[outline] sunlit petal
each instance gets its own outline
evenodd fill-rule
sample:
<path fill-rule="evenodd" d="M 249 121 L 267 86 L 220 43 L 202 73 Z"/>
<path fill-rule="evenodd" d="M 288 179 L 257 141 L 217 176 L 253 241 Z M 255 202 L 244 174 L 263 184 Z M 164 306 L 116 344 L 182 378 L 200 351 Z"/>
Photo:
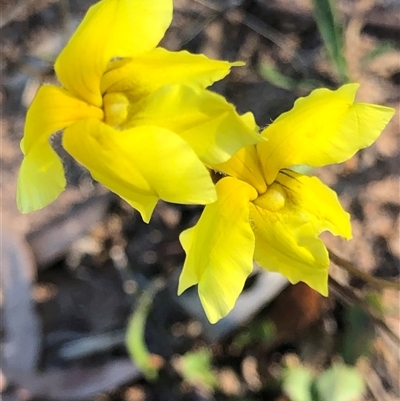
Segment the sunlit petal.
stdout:
<path fill-rule="evenodd" d="M 304 218 L 294 213 L 290 210 L 280 213 L 272 212 L 257 206 L 250 204 L 250 217 L 252 221 L 255 235 L 255 247 L 254 258 L 260 266 L 268 270 L 281 273 L 293 284 L 301 281 L 306 283 L 312 288 L 324 295 L 327 295 L 328 289 L 327 285 L 329 260 L 327 251 L 322 241 L 318 238 L 313 225 Z"/>
<path fill-rule="evenodd" d="M 250 145 L 240 150 L 231 158 L 226 162 L 218 165 L 212 166 L 215 170 L 222 172 L 238 179 L 246 182 L 254 187 L 260 195 L 265 192 L 267 188 L 264 177 L 263 176 L 256 149 L 254 145 Z"/>
<path fill-rule="evenodd" d="M 225 77 L 229 72 L 231 67 L 243 65 L 241 62 L 231 63 L 226 61 L 212 60 L 201 54 L 192 54 L 186 51 L 172 52 L 162 48 L 156 48 L 154 50 L 132 58 L 129 62 L 122 61 L 113 63 L 112 67 L 103 77 L 101 83 L 102 93 L 109 92 L 125 92 L 129 91 L 133 95 L 146 95 L 156 90 L 165 85 L 181 84 L 185 84 L 204 89 L 219 80 Z"/>
<path fill-rule="evenodd" d="M 152 50 L 162 38 L 172 19 L 172 0 L 102 0 L 90 8 L 84 19 L 58 58 L 55 64 L 56 73 L 64 87 L 82 99 L 96 106 L 100 107 L 102 103 L 100 88 L 100 80 L 110 61 L 115 58 L 131 57 Z"/>
<path fill-rule="evenodd" d="M 323 295 L 327 295 L 327 283 L 329 258 L 325 246 L 318 236 L 322 231 L 328 230 L 347 239 L 351 238 L 350 216 L 342 208 L 335 193 L 316 178 L 302 175 L 285 169 L 278 176 L 276 181 L 263 196 L 256 199 L 250 208 L 250 213 L 256 238 L 255 259 L 261 266 L 269 270 L 279 272 L 285 276 L 293 283 L 303 281 Z"/>
<path fill-rule="evenodd" d="M 60 159 L 47 141 L 43 141 L 35 144 L 24 158 L 19 171 L 17 191 L 17 206 L 22 213 L 28 213 L 43 208 L 55 200 L 61 193 L 65 189 L 66 183 L 63 166 Z"/>
<path fill-rule="evenodd" d="M 104 117 L 102 110 L 92 106 L 71 96 L 68 92 L 61 88 L 49 85 L 40 87 L 27 113 L 24 131 L 24 137 L 20 147 L 26 155 L 34 147 L 37 142 L 46 142 L 52 134 L 67 127 L 77 121 L 86 118 L 95 118 L 100 120 Z"/>
<path fill-rule="evenodd" d="M 350 218 L 350 214 L 345 211 L 339 202 L 337 194 L 317 178 L 304 175 L 288 170 L 284 170 L 278 176 L 276 182 L 280 184 L 284 189 L 287 197 L 287 201 L 296 209 L 299 214 L 307 213 L 315 228 L 317 234 L 327 230 L 334 234 L 347 239 L 352 239 Z"/>
<path fill-rule="evenodd" d="M 316 167 L 328 164 L 342 162 L 350 158 L 359 150 L 372 144 L 376 139 L 394 114 L 394 110 L 386 107 L 362 103 L 354 103 L 354 98 L 359 84 L 347 84 L 335 91 L 324 89 L 317 89 L 308 96 L 297 100 L 292 110 L 283 114 L 261 133 L 268 141 L 259 145 L 258 151 L 267 183 L 272 183 L 281 169 L 303 164 Z"/>
<path fill-rule="evenodd" d="M 118 131 L 94 119 L 83 121 L 65 130 L 63 138 L 63 145 L 70 154 L 90 171 L 94 178 L 125 199 L 141 212 L 144 220 L 148 222 L 157 200 L 161 199 L 176 203 L 199 204 L 206 204 L 215 201 L 216 197 L 215 189 L 207 170 L 197 157 L 191 148 L 179 136 L 165 129 L 156 127 L 139 127 L 124 131 Z"/>
<path fill-rule="evenodd" d="M 194 284 L 198 284 L 199 296 L 208 318 L 213 323 L 226 316 L 233 307 L 244 286 L 246 279 L 251 272 L 253 267 L 254 235 L 249 222 L 249 200 L 254 199 L 257 194 L 255 190 L 247 184 L 233 178 L 227 177 L 217 182 L 218 201 L 206 207 L 197 225 L 181 234 L 181 241 L 187 255 L 180 279 L 178 292 L 179 294 Z"/>
<path fill-rule="evenodd" d="M 237 113 L 234 107 L 221 96 L 207 90 L 197 89 L 183 85 L 176 85 L 172 86 L 166 86 L 157 91 L 150 97 L 141 111 L 134 115 L 134 119 L 131 123 L 135 125 L 152 125 L 163 127 L 179 134 L 194 150 L 203 162 L 207 165 L 223 163 L 244 146 L 256 143 L 263 140 L 257 132 L 257 127 L 249 127 L 249 118 L 242 119 Z"/>

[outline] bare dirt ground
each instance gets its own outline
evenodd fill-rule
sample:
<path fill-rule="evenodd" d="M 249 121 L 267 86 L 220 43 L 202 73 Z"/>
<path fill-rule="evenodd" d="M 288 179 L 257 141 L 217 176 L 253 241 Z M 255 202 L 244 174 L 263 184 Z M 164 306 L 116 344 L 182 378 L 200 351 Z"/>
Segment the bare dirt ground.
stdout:
<path fill-rule="evenodd" d="M 192 295 L 180 302 L 176 295 L 176 282 L 184 257 L 178 238 L 180 231 L 194 224 L 201 211 L 201 207 L 185 207 L 160 203 L 150 224 L 144 224 L 138 214 L 117 197 L 92 181 L 91 176 L 60 150 L 68 172 L 69 187 L 56 202 L 45 209 L 27 216 L 19 214 L 15 205 L 16 178 L 22 155 L 19 149 L 26 110 L 41 82 L 55 82 L 52 65 L 57 55 L 93 0 L 1 0 L 0 34 L 1 110 L 1 156 L 2 334 L 2 357 L 0 387 L 4 400 L 180 401 L 188 400 L 295 401 L 286 394 L 282 385 L 284 366 L 306 366 L 318 373 L 339 359 L 356 366 L 366 380 L 366 390 L 360 401 L 393 401 L 400 398 L 400 348 L 393 335 L 400 335 L 400 294 L 392 289 L 377 290 L 333 265 L 330 297 L 326 300 L 304 285 L 281 287 L 271 303 L 255 302 L 249 310 L 238 312 L 236 322 L 209 326 L 191 303 Z M 161 45 L 173 50 L 185 49 L 215 58 L 246 61 L 246 67 L 235 69 L 226 80 L 215 84 L 215 90 L 227 96 L 241 112 L 252 110 L 260 126 L 264 126 L 293 105 L 294 100 L 318 86 L 334 88 L 339 85 L 317 30 L 310 1 L 304 0 L 191 0 L 175 0 L 174 21 Z M 381 278 L 398 279 L 400 272 L 400 180 L 400 7 L 396 1 L 384 0 L 337 1 L 345 36 L 345 54 L 351 80 L 361 83 L 359 100 L 388 105 L 397 109 L 395 117 L 375 144 L 344 164 L 325 167 L 316 173 L 339 193 L 342 203 L 352 213 L 354 239 L 346 243 L 331 236 L 324 236 L 329 247 L 337 254 L 355 264 L 365 272 Z M 151 352 L 164 360 L 159 378 L 152 382 L 145 379 L 127 356 L 123 340 L 128 319 L 137 306 L 138 295 L 156 278 L 160 278 L 168 284 L 156 297 L 146 325 L 146 342 Z M 212 372 L 217 384 L 216 391 L 210 391 L 202 380 L 191 382 L 182 379 L 179 355 L 203 348 L 211 350 Z M 252 278 L 246 288 L 248 294 L 256 291 L 257 278 Z M 264 72 L 278 70 L 285 79 Z"/>

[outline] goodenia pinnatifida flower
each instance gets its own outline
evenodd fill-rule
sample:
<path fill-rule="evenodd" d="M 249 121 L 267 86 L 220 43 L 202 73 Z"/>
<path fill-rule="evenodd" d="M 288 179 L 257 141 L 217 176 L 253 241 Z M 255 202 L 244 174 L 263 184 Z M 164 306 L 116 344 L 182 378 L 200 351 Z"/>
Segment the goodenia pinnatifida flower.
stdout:
<path fill-rule="evenodd" d="M 231 67 L 242 64 L 211 60 L 203 55 L 194 55 L 185 51 L 173 52 L 157 47 L 172 19 L 172 0 L 104 0 L 91 7 L 80 25 L 55 62 L 55 71 L 62 86 L 43 85 L 38 91 L 27 113 L 23 139 L 20 146 L 25 156 L 19 172 L 17 199 L 18 208 L 25 213 L 40 209 L 55 200 L 66 186 L 63 165 L 50 143 L 50 138 L 56 131 L 63 130 L 62 143 L 67 152 L 90 171 L 93 177 L 123 198 L 141 213 L 145 221 L 149 220 L 159 198 L 172 202 L 206 204 L 216 200 L 216 190 L 205 165 L 224 162 L 241 148 L 259 140 L 251 114 L 240 118 L 233 106 L 222 97 L 204 88 L 228 74 Z"/>
<path fill-rule="evenodd" d="M 328 271 L 329 259 L 326 247 L 318 236 L 324 230 L 347 239 L 351 238 L 350 216 L 342 208 L 335 193 L 317 178 L 297 173 L 291 167 L 302 165 L 315 167 L 346 161 L 359 150 L 372 144 L 395 113 L 391 108 L 370 104 L 353 102 L 359 84 L 347 84 L 335 91 L 324 89 L 315 90 L 308 96 L 297 100 L 292 110 L 283 114 L 260 133 L 267 141 L 243 148 L 230 160 L 213 168 L 225 174 L 216 184 L 218 196 L 217 202 L 206 206 L 196 226 L 181 233 L 181 241 L 187 255 L 177 290 L 181 293 L 193 285 L 198 284 L 199 296 L 209 320 L 213 323 L 226 316 L 233 307 L 244 286 L 246 279 L 253 270 L 253 259 L 263 268 L 283 274 L 291 283 L 304 282 L 317 291 L 326 296 L 328 291 Z"/>

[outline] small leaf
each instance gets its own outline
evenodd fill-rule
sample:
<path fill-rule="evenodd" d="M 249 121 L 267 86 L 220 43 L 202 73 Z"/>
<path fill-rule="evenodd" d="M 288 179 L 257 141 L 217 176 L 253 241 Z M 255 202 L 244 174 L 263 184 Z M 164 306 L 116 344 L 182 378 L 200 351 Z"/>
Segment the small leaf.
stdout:
<path fill-rule="evenodd" d="M 375 47 L 366 54 L 364 55 L 362 59 L 362 63 L 368 63 L 372 61 L 378 57 L 386 53 L 393 52 L 397 51 L 396 44 L 391 41 L 383 41 L 379 43 Z"/>
<path fill-rule="evenodd" d="M 264 63 L 260 67 L 260 73 L 265 80 L 277 87 L 290 91 L 295 89 L 299 84 L 293 79 L 282 74 L 277 68 L 270 64 Z"/>
<path fill-rule="evenodd" d="M 299 91 L 307 93 L 319 87 L 324 86 L 324 83 L 314 79 L 294 79 L 283 74 L 274 66 L 271 64 L 266 63 L 262 63 L 259 67 L 259 73 L 266 81 L 275 86 L 289 91 Z"/>
<path fill-rule="evenodd" d="M 308 369 L 304 367 L 300 366 L 295 366 L 297 367 L 288 368 L 284 373 L 282 386 L 285 393 L 290 397 L 291 401 L 313 401 L 311 390 L 311 388 L 314 378 L 312 372 Z"/>
<path fill-rule="evenodd" d="M 211 369 L 211 362 L 212 356 L 211 351 L 204 349 L 194 352 L 187 353 L 180 358 L 180 372 L 185 381 L 193 385 L 199 385 L 204 387 L 208 389 L 214 389 L 217 385 L 217 381 Z"/>
<path fill-rule="evenodd" d="M 372 344 L 375 338 L 375 330 L 373 322 L 365 310 L 353 304 L 345 313 L 346 325 L 343 341 L 342 355 L 344 362 L 350 365 L 354 365 L 360 356 L 369 356 L 372 350 Z"/>
<path fill-rule="evenodd" d="M 337 364 L 332 367 L 321 374 L 316 381 L 316 387 L 320 401 L 353 401 L 362 396 L 365 390 L 365 383 L 360 373 L 354 368 L 341 364 Z"/>
<path fill-rule="evenodd" d="M 241 349 L 250 345 L 258 344 L 262 344 L 268 346 L 273 343 L 276 339 L 277 334 L 275 325 L 272 320 L 269 319 L 264 321 L 258 322 L 251 322 L 245 330 L 241 333 L 235 336 L 234 341 L 235 346 Z"/>
<path fill-rule="evenodd" d="M 125 340 L 128 352 L 133 361 L 148 380 L 155 380 L 158 376 L 158 371 L 162 364 L 159 356 L 149 353 L 146 345 L 144 336 L 145 332 L 145 327 L 149 311 L 150 311 L 154 297 L 161 287 L 161 282 L 156 281 L 144 292 L 139 299 L 137 308 L 132 315 L 128 324 L 126 336 Z"/>
<path fill-rule="evenodd" d="M 382 318 L 384 318 L 384 310 L 382 304 L 381 298 L 381 294 L 374 292 L 370 292 L 366 294 L 365 299 L 365 300 L 369 306 L 370 306 L 372 311 L 378 316 Z"/>
<path fill-rule="evenodd" d="M 322 38 L 330 59 L 338 75 L 340 82 L 343 83 L 347 81 L 347 68 L 346 61 L 343 55 L 343 33 L 341 27 L 337 24 L 334 6 L 332 0 L 313 0 L 314 8 L 314 15 L 316 20 L 317 26 Z"/>

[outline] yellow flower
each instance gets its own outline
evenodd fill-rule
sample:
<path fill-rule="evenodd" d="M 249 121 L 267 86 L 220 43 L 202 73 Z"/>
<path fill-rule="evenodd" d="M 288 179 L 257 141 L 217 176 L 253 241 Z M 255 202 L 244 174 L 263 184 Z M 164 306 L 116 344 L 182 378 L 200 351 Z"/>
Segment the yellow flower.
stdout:
<path fill-rule="evenodd" d="M 292 283 L 303 281 L 323 295 L 327 295 L 328 266 L 329 262 L 327 250 L 317 235 L 326 230 L 347 239 L 351 238 L 350 216 L 342 209 L 335 192 L 326 187 L 318 178 L 299 174 L 289 168 L 297 165 L 322 166 L 327 164 L 343 162 L 353 156 L 357 151 L 370 145 L 379 135 L 393 115 L 394 109 L 375 105 L 353 102 L 359 84 L 348 84 L 335 91 L 324 89 L 315 90 L 307 97 L 298 99 L 292 110 L 283 114 L 262 132 L 262 136 L 268 140 L 255 146 L 250 145 L 241 150 L 230 160 L 213 168 L 226 174 L 217 184 L 218 201 L 207 205 L 197 225 L 181 234 L 181 241 L 187 255 L 178 288 L 179 294 L 194 284 L 198 284 L 199 296 L 209 320 L 213 323 L 226 315 L 233 307 L 253 266 L 253 258 L 263 268 L 283 274 Z"/>
<path fill-rule="evenodd" d="M 256 143 L 259 139 L 254 121 L 250 127 L 224 98 L 204 88 L 227 75 L 231 67 L 243 64 L 211 60 L 203 55 L 194 55 L 185 51 L 173 52 L 157 47 L 172 19 L 172 0 L 104 0 L 91 7 L 77 30 L 56 60 L 55 71 L 63 87 L 45 85 L 40 88 L 28 111 L 21 148 L 25 156 L 20 169 L 18 184 L 17 203 L 20 210 L 25 213 L 42 208 L 56 199 L 64 189 L 66 184 L 62 163 L 50 144 L 50 138 L 56 131 L 63 130 L 62 145 L 72 156 L 89 170 L 93 177 L 118 194 L 140 211 L 145 221 L 149 220 L 159 198 L 172 202 L 206 204 L 216 200 L 216 191 L 205 165 L 225 162 L 243 146 Z"/>

